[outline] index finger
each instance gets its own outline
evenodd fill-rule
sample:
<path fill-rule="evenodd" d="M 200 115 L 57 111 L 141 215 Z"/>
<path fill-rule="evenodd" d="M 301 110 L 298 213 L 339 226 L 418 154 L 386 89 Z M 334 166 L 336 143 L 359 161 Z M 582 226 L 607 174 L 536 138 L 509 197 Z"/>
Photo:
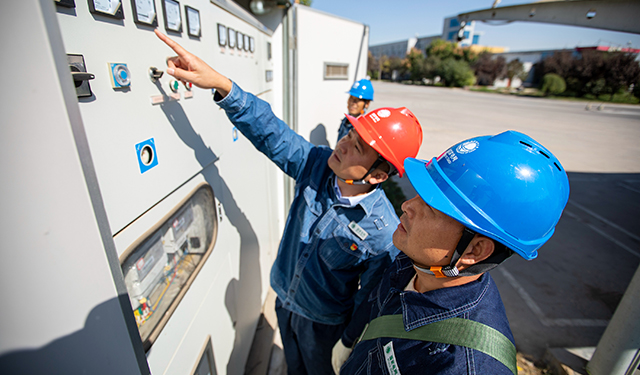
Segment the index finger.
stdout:
<path fill-rule="evenodd" d="M 155 34 L 164 42 L 178 54 L 178 56 L 182 57 L 186 55 L 187 51 L 176 42 L 174 41 L 164 34 L 157 29 L 154 29 Z"/>

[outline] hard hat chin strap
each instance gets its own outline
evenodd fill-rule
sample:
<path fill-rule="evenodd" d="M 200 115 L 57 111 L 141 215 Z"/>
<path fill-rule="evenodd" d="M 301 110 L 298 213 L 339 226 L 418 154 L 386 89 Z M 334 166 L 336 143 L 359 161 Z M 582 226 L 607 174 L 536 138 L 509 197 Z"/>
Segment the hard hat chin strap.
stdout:
<path fill-rule="evenodd" d="M 436 276 L 436 278 L 454 277 L 461 276 L 471 276 L 466 271 L 460 272 L 457 267 L 456 264 L 476 234 L 477 233 L 465 227 L 461 237 L 452 256 L 449 266 L 432 266 L 427 269 L 419 266 L 414 263 L 414 267 L 418 270 L 425 273 Z"/>
<path fill-rule="evenodd" d="M 378 157 L 376 160 L 369 169 L 367 173 L 359 180 L 346 180 L 338 176 L 336 177 L 340 180 L 350 185 L 363 185 L 370 184 L 369 182 L 365 181 L 365 178 L 371 174 L 381 163 L 386 161 L 382 156 L 378 155 Z"/>

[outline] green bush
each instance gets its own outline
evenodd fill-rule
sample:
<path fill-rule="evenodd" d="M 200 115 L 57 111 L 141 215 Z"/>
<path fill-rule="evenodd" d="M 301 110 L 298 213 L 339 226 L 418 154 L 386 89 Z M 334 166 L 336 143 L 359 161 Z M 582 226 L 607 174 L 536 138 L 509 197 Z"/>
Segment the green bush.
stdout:
<path fill-rule="evenodd" d="M 610 102 L 615 103 L 638 104 L 640 100 L 639 98 L 631 94 L 631 93 L 620 90 L 619 92 L 613 95 L 607 94 L 603 94 L 598 96 L 598 100 Z"/>
<path fill-rule="evenodd" d="M 475 77 L 472 70 L 467 62 L 460 60 L 456 60 L 450 57 L 449 59 L 443 60 L 437 70 L 438 74 L 448 87 L 461 87 L 473 85 L 475 81 Z"/>
<path fill-rule="evenodd" d="M 541 90 L 546 95 L 557 95 L 563 93 L 566 89 L 566 84 L 564 79 L 560 76 L 553 73 L 549 73 L 544 75 L 542 83 Z"/>

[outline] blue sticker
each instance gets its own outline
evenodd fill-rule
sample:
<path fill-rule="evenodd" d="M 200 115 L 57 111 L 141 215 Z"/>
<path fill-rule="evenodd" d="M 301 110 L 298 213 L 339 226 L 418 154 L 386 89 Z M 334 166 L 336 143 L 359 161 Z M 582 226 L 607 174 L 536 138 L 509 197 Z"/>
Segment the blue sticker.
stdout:
<path fill-rule="evenodd" d="M 151 138 L 147 140 L 139 143 L 135 145 L 136 149 L 137 157 L 140 169 L 141 174 L 158 165 L 158 160 L 155 145 L 154 139 Z"/>
<path fill-rule="evenodd" d="M 129 87 L 131 83 L 129 70 L 128 69 L 127 64 L 121 63 L 109 63 L 110 75 L 112 87 L 115 89 Z"/>
<path fill-rule="evenodd" d="M 233 142 L 236 142 L 238 139 L 239 138 L 238 131 L 237 127 L 234 126 L 232 130 L 232 134 Z"/>

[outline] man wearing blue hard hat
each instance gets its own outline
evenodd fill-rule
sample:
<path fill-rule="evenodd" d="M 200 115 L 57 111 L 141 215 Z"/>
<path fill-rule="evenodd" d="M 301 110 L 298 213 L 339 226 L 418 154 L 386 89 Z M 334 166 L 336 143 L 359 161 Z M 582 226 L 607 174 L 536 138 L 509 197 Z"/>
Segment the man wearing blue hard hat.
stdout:
<path fill-rule="evenodd" d="M 342 374 L 515 374 L 517 370 L 514 340 L 497 287 L 488 272 L 515 253 L 528 260 L 535 258 L 538 250 L 553 234 L 569 196 L 568 178 L 561 164 L 551 152 L 527 135 L 512 130 L 497 135 L 472 138 L 453 146 L 440 156 L 429 161 L 407 158 L 404 163 L 406 174 L 419 195 L 402 205 L 403 215 L 393 237 L 394 245 L 402 252 L 387 270 L 378 286 L 369 294 L 368 303 L 360 306 L 333 351 L 334 372 Z"/>
<path fill-rule="evenodd" d="M 365 113 L 368 108 L 370 103 L 373 99 L 374 91 L 371 81 L 367 78 L 356 81 L 348 92 L 349 96 L 347 104 L 348 112 L 349 116 L 357 117 Z M 346 136 L 352 128 L 353 128 L 346 115 L 340 125 L 338 132 L 338 137 L 336 143 L 345 136 Z"/>

